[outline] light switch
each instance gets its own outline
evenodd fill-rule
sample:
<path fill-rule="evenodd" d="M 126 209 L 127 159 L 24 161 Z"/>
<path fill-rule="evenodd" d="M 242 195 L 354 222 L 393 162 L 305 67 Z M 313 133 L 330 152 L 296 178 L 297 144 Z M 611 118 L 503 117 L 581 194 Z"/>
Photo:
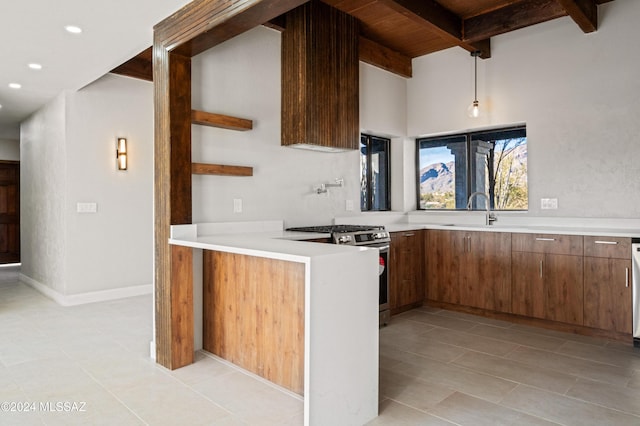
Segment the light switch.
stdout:
<path fill-rule="evenodd" d="M 242 199 L 234 199 L 233 202 L 233 212 L 236 213 L 241 213 L 243 208 L 242 203 Z"/>
<path fill-rule="evenodd" d="M 354 209 L 354 205 L 353 200 L 347 199 L 345 203 L 345 210 L 348 211 L 353 211 Z"/>
<path fill-rule="evenodd" d="M 97 203 L 91 202 L 78 202 L 77 205 L 77 212 L 80 213 L 96 213 L 97 211 Z"/>
<path fill-rule="evenodd" d="M 541 209 L 558 209 L 558 199 L 556 198 L 542 198 L 541 201 Z"/>

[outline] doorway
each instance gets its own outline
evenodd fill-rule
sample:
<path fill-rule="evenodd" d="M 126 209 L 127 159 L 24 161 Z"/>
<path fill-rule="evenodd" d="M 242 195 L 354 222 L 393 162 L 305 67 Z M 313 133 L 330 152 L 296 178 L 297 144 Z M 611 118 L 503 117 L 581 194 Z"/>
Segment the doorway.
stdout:
<path fill-rule="evenodd" d="M 20 263 L 20 163 L 16 161 L 0 161 L 0 264 Z"/>

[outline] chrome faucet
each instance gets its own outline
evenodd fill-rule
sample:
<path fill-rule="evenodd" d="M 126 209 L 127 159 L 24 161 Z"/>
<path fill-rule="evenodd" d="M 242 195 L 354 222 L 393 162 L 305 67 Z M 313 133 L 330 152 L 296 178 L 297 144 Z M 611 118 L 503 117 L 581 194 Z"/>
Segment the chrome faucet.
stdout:
<path fill-rule="evenodd" d="M 490 203 L 488 194 L 483 192 L 474 192 L 469 196 L 468 200 L 467 207 L 466 205 L 467 210 L 471 210 L 471 206 L 472 200 L 475 196 L 481 195 L 485 197 L 486 201 L 486 225 L 492 225 L 493 222 L 497 221 L 497 218 L 494 213 L 491 212 L 490 207 Z"/>

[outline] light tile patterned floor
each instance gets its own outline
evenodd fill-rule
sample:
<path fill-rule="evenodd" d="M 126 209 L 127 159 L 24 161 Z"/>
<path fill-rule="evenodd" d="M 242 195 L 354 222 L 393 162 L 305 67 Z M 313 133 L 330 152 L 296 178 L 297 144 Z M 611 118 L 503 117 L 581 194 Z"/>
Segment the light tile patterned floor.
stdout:
<path fill-rule="evenodd" d="M 202 353 L 198 353 L 196 364 L 171 372 L 148 360 L 148 346 L 151 335 L 151 297 L 147 296 L 74 307 L 62 307 L 0 271 L 0 401 L 35 404 L 37 409 L 26 412 L 0 412 L 0 425 L 301 425 L 303 406 L 300 400 Z M 629 345 L 539 329 L 442 310 L 420 308 L 393 318 L 389 326 L 381 330 L 380 415 L 370 425 L 536 425 L 540 424 L 585 425 L 640 425 L 640 353 Z M 56 411 L 56 403 L 86 403 L 81 411 Z"/>

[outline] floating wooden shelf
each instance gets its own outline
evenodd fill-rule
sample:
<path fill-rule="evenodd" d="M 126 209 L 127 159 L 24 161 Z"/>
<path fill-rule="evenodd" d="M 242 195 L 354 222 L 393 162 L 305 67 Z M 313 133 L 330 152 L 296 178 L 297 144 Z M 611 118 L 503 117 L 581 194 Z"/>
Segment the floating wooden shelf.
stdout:
<path fill-rule="evenodd" d="M 192 110 L 191 120 L 193 124 L 196 124 L 233 130 L 244 131 L 251 130 L 253 126 L 252 120 L 250 120 L 224 115 L 195 110 Z"/>
<path fill-rule="evenodd" d="M 192 174 L 212 175 L 233 176 L 253 176 L 253 167 L 237 166 L 213 164 L 196 163 L 192 163 Z"/>

